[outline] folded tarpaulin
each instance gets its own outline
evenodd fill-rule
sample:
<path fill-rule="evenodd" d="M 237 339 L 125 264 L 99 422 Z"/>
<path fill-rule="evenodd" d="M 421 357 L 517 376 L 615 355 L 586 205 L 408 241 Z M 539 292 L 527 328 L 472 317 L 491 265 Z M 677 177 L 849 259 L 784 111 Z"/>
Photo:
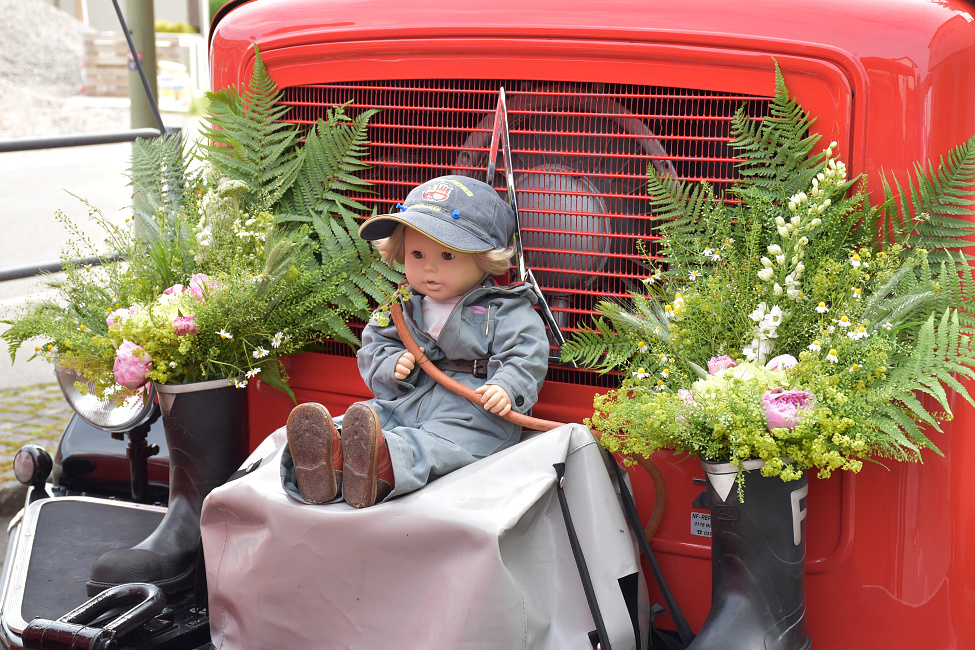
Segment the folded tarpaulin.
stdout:
<path fill-rule="evenodd" d="M 592 650 L 589 633 L 595 629 L 556 493 L 555 463 L 565 462 L 564 490 L 613 650 L 636 649 L 635 619 L 646 632 L 647 600 L 634 538 L 624 518 L 617 492 L 606 463 L 613 462 L 583 425 L 568 425 L 527 438 L 517 445 L 436 480 L 416 492 L 359 511 L 343 503 L 308 505 L 291 498 L 281 486 L 280 467 L 285 438 L 283 428 L 271 434 L 244 465 L 263 459 L 258 469 L 213 491 L 203 507 L 202 524 L 212 636 L 216 648 L 397 649 Z"/>

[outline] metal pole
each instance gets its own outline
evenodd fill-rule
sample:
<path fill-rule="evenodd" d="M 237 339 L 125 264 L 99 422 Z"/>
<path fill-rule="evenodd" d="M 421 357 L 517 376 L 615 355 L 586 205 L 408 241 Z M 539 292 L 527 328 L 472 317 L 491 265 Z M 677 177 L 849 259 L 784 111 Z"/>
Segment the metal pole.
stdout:
<path fill-rule="evenodd" d="M 127 24 L 117 0 L 112 0 L 130 50 L 130 54 L 134 60 L 130 62 L 129 89 L 131 104 L 130 123 L 133 128 L 157 126 L 161 132 L 166 132 L 156 101 L 157 92 L 155 35 L 154 26 L 154 9 L 152 0 L 127 0 L 126 7 L 131 28 Z M 151 72 L 146 74 L 145 69 Z"/>

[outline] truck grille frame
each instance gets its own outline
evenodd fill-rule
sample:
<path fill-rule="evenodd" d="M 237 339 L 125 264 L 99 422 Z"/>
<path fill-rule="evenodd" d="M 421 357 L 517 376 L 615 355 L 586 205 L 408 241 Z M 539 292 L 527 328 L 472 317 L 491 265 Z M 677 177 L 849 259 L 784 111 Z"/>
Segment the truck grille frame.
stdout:
<path fill-rule="evenodd" d="M 438 175 L 458 174 L 485 179 L 493 118 L 500 88 L 505 88 L 515 177 L 527 264 L 533 271 L 564 333 L 588 323 L 596 302 L 604 297 L 623 298 L 664 262 L 655 247 L 658 240 L 646 192 L 647 165 L 653 165 L 659 173 L 682 181 L 710 182 L 718 196 L 737 179 L 736 165 L 728 145 L 733 116 L 741 106 L 752 119 L 761 120 L 768 112 L 770 97 L 678 88 L 615 84 L 485 79 L 365 80 L 284 87 L 281 103 L 293 107 L 285 119 L 309 130 L 330 108 L 347 103 L 346 114 L 352 117 L 367 109 L 380 109 L 369 125 L 370 154 L 363 160 L 372 167 L 360 176 L 373 183 L 373 193 L 357 194 L 354 198 L 380 213 L 393 212 L 412 187 Z M 587 372 L 552 367 L 549 377 L 577 383 L 602 384 Z M 490 181 L 504 197 L 504 179 L 500 172 Z"/>

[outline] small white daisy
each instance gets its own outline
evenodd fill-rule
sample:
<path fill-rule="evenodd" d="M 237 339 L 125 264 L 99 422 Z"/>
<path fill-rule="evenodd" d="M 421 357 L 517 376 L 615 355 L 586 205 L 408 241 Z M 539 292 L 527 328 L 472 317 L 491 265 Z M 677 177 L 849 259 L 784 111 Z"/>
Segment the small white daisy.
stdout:
<path fill-rule="evenodd" d="M 825 302 L 820 302 L 816 308 L 816 311 L 821 314 L 823 314 L 828 313 L 829 309 L 826 305 Z"/>
<path fill-rule="evenodd" d="M 261 372 L 261 368 L 253 368 L 246 373 L 246 376 L 248 379 L 253 377 L 257 375 Z"/>
<path fill-rule="evenodd" d="M 861 259 L 857 253 L 853 253 L 850 259 L 850 264 L 855 268 L 861 266 Z"/>
<path fill-rule="evenodd" d="M 865 327 L 861 325 L 847 334 L 848 337 L 855 341 L 865 338 L 869 335 L 868 334 Z"/>
<path fill-rule="evenodd" d="M 230 333 L 223 329 L 222 329 L 217 332 L 217 334 L 223 339 L 231 339 L 234 337 Z"/>
<path fill-rule="evenodd" d="M 847 315 L 843 315 L 840 319 L 835 321 L 840 327 L 848 328 L 852 325 Z"/>
<path fill-rule="evenodd" d="M 638 379 L 644 379 L 650 376 L 650 373 L 646 372 L 645 368 L 641 367 L 631 374 Z"/>
<path fill-rule="evenodd" d="M 836 363 L 838 360 L 838 355 L 836 350 L 831 348 L 828 352 L 826 359 L 831 362 Z"/>
<path fill-rule="evenodd" d="M 821 350 L 821 344 L 819 340 L 815 340 L 806 348 L 814 352 L 817 352 Z"/>
<path fill-rule="evenodd" d="M 264 348 L 260 346 L 253 350 L 252 355 L 255 359 L 261 359 L 269 355 L 269 351 Z"/>
<path fill-rule="evenodd" d="M 859 300 L 862 296 L 862 292 L 860 288 L 856 287 L 852 288 L 853 297 Z"/>
<path fill-rule="evenodd" d="M 689 273 L 689 279 L 690 281 L 694 281 L 700 277 L 701 276 L 701 272 L 694 270 Z"/>
<path fill-rule="evenodd" d="M 271 343 L 272 347 L 276 348 L 280 347 L 285 337 L 283 332 L 277 332 L 272 338 Z"/>

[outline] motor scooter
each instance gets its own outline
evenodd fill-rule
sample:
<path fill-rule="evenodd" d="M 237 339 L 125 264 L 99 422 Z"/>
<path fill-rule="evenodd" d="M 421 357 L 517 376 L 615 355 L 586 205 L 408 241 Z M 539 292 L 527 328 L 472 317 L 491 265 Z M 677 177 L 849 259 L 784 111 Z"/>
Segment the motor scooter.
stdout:
<path fill-rule="evenodd" d="M 148 584 L 122 585 L 90 599 L 85 588 L 93 562 L 106 551 L 133 546 L 156 529 L 166 511 L 169 476 L 169 458 L 158 404 L 151 390 L 123 404 L 100 403 L 74 388 L 76 377 L 71 371 L 57 370 L 59 383 L 75 412 L 62 435 L 54 456 L 34 444 L 19 449 L 14 460 L 16 478 L 29 487 L 24 508 L 10 523 L 7 552 L 0 581 L 0 641 L 7 648 L 208 648 L 209 640 L 205 579 L 201 577 L 193 588 L 176 597 L 166 598 L 158 587 Z"/>

